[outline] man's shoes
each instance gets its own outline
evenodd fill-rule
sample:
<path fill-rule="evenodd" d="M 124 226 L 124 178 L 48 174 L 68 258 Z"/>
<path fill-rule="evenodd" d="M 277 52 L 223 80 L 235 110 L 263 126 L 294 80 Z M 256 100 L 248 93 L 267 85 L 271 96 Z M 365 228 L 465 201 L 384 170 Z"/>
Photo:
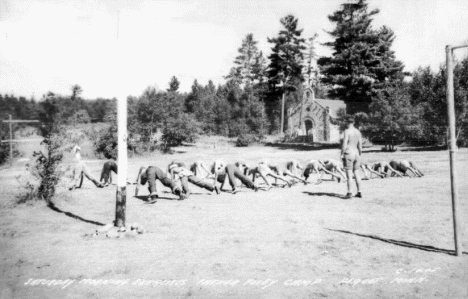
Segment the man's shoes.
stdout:
<path fill-rule="evenodd" d="M 150 195 L 150 197 L 147 203 L 149 204 L 156 203 L 157 201 L 158 195 Z"/>
<path fill-rule="evenodd" d="M 180 196 L 182 193 L 181 189 L 178 187 L 176 187 L 173 192 L 174 192 L 175 195 Z"/>
<path fill-rule="evenodd" d="M 345 197 L 343 198 L 346 199 L 351 199 L 352 197 L 352 193 L 347 193 Z"/>
<path fill-rule="evenodd" d="M 362 196 L 361 192 L 357 192 L 357 195 L 356 193 L 355 197 L 360 198 L 362 198 Z"/>
<path fill-rule="evenodd" d="M 258 184 L 257 186 L 255 183 L 253 188 L 255 192 L 258 192 L 259 186 L 258 188 Z"/>
<path fill-rule="evenodd" d="M 220 193 L 220 188 L 218 186 L 214 186 L 214 190 L 218 196 Z"/>

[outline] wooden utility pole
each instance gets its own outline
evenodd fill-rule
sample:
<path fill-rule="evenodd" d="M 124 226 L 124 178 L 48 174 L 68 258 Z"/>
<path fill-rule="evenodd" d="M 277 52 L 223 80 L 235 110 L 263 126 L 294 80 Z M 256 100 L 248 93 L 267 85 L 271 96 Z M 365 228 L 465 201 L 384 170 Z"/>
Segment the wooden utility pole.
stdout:
<path fill-rule="evenodd" d="M 118 174 L 118 178 L 116 200 L 116 205 L 115 226 L 120 227 L 125 227 L 126 201 L 126 189 L 127 159 L 127 100 L 125 96 L 121 96 L 117 99 L 118 103 L 117 115 L 118 127 L 118 167 L 119 171 Z"/>
<path fill-rule="evenodd" d="M 459 234 L 459 218 L 457 206 L 458 202 L 457 177 L 456 176 L 456 156 L 457 148 L 456 141 L 457 139 L 455 127 L 455 118 L 454 95 L 453 70 L 453 50 L 459 48 L 468 47 L 468 45 L 457 46 L 453 47 L 447 44 L 446 49 L 446 57 L 447 79 L 447 108 L 448 114 L 450 146 L 449 150 L 450 156 L 450 167 L 451 187 L 453 220 L 454 230 L 455 251 L 457 256 L 462 256 L 462 243 Z"/>
<path fill-rule="evenodd" d="M 281 116 L 281 120 L 280 133 L 283 134 L 284 132 L 284 116 L 285 100 L 285 95 L 286 91 L 284 89 L 284 84 L 283 86 L 282 101 Z"/>
<path fill-rule="evenodd" d="M 13 141 L 12 128 L 12 117 L 10 113 L 9 118 L 9 127 L 10 143 L 9 141 L 10 149 L 10 159 L 9 164 L 10 162 L 10 168 L 12 168 L 13 160 L 13 148 L 12 143 L 13 145 L 12 139 Z"/>
<path fill-rule="evenodd" d="M 118 179 L 116 195 L 116 201 L 115 226 L 120 228 L 125 227 L 126 213 L 126 188 L 127 166 L 127 113 L 127 99 L 123 91 L 124 86 L 122 81 L 117 87 L 118 91 L 117 106 L 118 138 Z M 119 54 L 119 58 L 123 56 L 122 49 L 123 49 L 123 45 L 120 39 L 120 8 L 118 12 L 117 35 L 117 50 Z"/>

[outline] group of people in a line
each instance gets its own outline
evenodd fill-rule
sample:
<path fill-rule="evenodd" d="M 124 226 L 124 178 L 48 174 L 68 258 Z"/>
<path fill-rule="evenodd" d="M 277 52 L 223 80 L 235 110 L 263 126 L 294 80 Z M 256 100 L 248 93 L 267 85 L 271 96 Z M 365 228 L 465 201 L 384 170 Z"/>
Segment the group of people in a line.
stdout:
<path fill-rule="evenodd" d="M 81 188 L 83 181 L 84 177 L 88 178 L 92 182 L 99 188 L 105 187 L 112 183 L 112 178 L 111 173 L 113 170 L 117 175 L 118 169 L 117 164 L 113 161 L 108 161 L 104 163 L 101 174 L 101 177 L 99 181 L 92 175 L 88 168 L 86 164 L 81 157 L 81 149 L 77 144 L 72 150 L 74 154 L 75 166 L 73 172 L 73 179 L 71 184 L 68 190 L 72 190 L 76 188 Z"/>
<path fill-rule="evenodd" d="M 304 166 L 296 160 L 291 160 L 284 164 L 275 163 L 264 159 L 255 165 L 250 165 L 244 161 L 238 161 L 234 163 L 226 163 L 220 158 L 209 165 L 199 161 L 188 165 L 181 161 L 172 161 L 167 167 L 166 171 L 156 166 L 141 167 L 137 175 L 135 195 L 137 197 L 141 187 L 148 182 L 149 196 L 148 202 L 156 202 L 158 197 L 156 181 L 171 189 L 172 193 L 178 196 L 180 200 L 188 198 L 191 193 L 190 184 L 220 194 L 221 190 L 225 191 L 224 187 L 228 181 L 233 195 L 239 191 L 238 180 L 247 188 L 257 191 L 261 189 L 266 191 L 274 187 L 289 187 L 298 183 L 308 184 L 312 174 L 316 173 L 318 177 L 316 183 L 321 183 L 325 175 L 330 175 L 334 181 L 347 181 L 348 191 L 345 198 L 352 198 L 352 178 L 356 181 L 357 190 L 356 197 L 362 197 L 361 188 L 361 170 L 364 174 L 364 179 L 372 179 L 374 175 L 381 178 L 395 176 L 402 177 L 411 173 L 415 176 L 421 177 L 423 174 L 412 161 L 403 160 L 399 161 L 393 160 L 389 162 L 383 161 L 372 163 L 361 163 L 362 149 L 361 133 L 353 125 L 354 119 L 348 118 L 348 127 L 345 131 L 341 155 L 342 162 L 334 159 L 316 160 L 309 160 Z M 70 190 L 81 186 L 84 176 L 90 180 L 98 187 L 104 187 L 113 182 L 111 172 L 117 173 L 117 164 L 113 161 L 108 161 L 104 163 L 99 181 L 92 176 L 81 159 L 80 148 L 75 146 L 74 150 L 77 163 L 74 172 L 74 179 Z M 260 185 L 256 182 L 256 178 L 261 178 L 265 184 Z M 269 177 L 275 179 L 275 185 L 269 181 Z"/>

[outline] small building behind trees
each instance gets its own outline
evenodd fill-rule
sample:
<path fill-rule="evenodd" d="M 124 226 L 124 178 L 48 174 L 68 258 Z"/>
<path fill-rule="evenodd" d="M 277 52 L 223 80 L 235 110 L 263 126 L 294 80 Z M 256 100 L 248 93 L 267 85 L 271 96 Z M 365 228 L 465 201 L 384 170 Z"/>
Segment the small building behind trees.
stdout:
<path fill-rule="evenodd" d="M 320 99 L 315 99 L 315 95 L 313 89 L 309 87 L 304 90 L 301 103 L 293 107 L 289 108 L 287 112 L 288 116 L 288 131 L 290 132 L 291 136 L 290 140 L 297 142 L 306 142 L 310 143 L 315 142 L 323 142 L 336 143 L 340 142 L 340 135 L 339 126 L 334 124 L 333 119 L 338 119 L 338 111 L 341 109 L 346 109 L 346 105 L 344 101 L 340 100 Z"/>

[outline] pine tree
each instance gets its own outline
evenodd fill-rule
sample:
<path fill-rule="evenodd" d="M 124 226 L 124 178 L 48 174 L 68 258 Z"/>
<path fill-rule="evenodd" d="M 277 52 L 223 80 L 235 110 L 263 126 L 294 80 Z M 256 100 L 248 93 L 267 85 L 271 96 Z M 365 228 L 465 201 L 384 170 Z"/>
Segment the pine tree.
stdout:
<path fill-rule="evenodd" d="M 258 41 L 255 40 L 252 33 L 248 33 L 242 41 L 242 46 L 238 50 L 239 54 L 234 61 L 235 67 L 231 68 L 230 72 L 226 79 L 236 82 L 237 85 L 245 84 L 249 84 L 258 83 L 263 81 L 263 74 L 265 67 L 265 60 L 262 53 L 257 48 Z"/>
<path fill-rule="evenodd" d="M 336 40 L 325 44 L 333 49 L 333 56 L 319 59 L 318 63 L 324 76 L 322 82 L 331 86 L 328 96 L 340 98 L 348 102 L 348 114 L 360 111 L 367 111 L 372 98 L 380 89 L 389 84 L 395 87 L 403 78 L 403 64 L 395 59 L 394 52 L 390 50 L 394 39 L 394 34 L 389 28 L 385 26 L 378 30 L 373 30 L 371 25 L 373 16 L 380 12 L 376 9 L 368 12 L 367 0 L 360 0 L 354 3 L 345 3 L 341 5 L 341 9 L 329 16 L 329 20 L 337 25 L 330 33 Z"/>
<path fill-rule="evenodd" d="M 169 81 L 169 89 L 166 90 L 169 92 L 177 92 L 179 88 L 180 84 L 180 83 L 176 76 L 174 76 L 171 79 L 170 83 Z"/>
<path fill-rule="evenodd" d="M 369 110 L 368 119 L 361 130 L 372 140 L 377 141 L 384 142 L 387 149 L 394 150 L 394 146 L 404 141 L 409 141 L 413 138 L 420 136 L 422 132 L 420 128 L 419 121 L 421 110 L 411 104 L 411 98 L 406 87 L 401 84 L 394 86 L 387 86 L 379 90 L 370 105 Z"/>
<path fill-rule="evenodd" d="M 256 82 L 256 86 L 263 84 L 266 80 L 267 79 L 266 75 L 267 63 L 262 51 L 260 51 L 256 57 L 252 66 L 253 80 L 255 84 Z"/>
<path fill-rule="evenodd" d="M 304 44 L 305 40 L 301 36 L 303 29 L 297 29 L 298 19 L 291 15 L 288 15 L 280 20 L 280 22 L 285 28 L 281 30 L 276 38 L 268 38 L 268 42 L 273 44 L 272 53 L 269 57 L 270 61 L 268 72 L 269 82 L 274 85 L 278 84 L 282 81 L 286 83 L 292 83 L 294 79 L 304 80 L 302 70 Z"/>
<path fill-rule="evenodd" d="M 269 57 L 270 61 L 267 72 L 268 80 L 268 95 L 266 105 L 266 109 L 270 122 L 270 129 L 273 131 L 277 129 L 278 123 L 278 118 L 280 117 L 281 111 L 279 100 L 283 93 L 287 92 L 291 86 L 298 86 L 304 81 L 304 77 L 302 73 L 302 66 L 304 57 L 303 52 L 305 48 L 304 44 L 305 40 L 301 36 L 303 29 L 298 29 L 298 19 L 292 15 L 288 15 L 280 20 L 281 23 L 284 27 L 275 38 L 268 38 L 268 42 L 273 44 L 272 51 Z"/>
<path fill-rule="evenodd" d="M 203 86 L 199 85 L 198 81 L 195 79 L 193 83 L 191 88 L 192 90 L 186 98 L 185 101 L 185 111 L 188 113 L 194 113 L 197 106 L 199 105 L 200 101 L 200 94 L 202 87 Z"/>
<path fill-rule="evenodd" d="M 71 98 L 72 101 L 80 97 L 80 96 L 83 91 L 81 87 L 82 86 L 75 84 L 77 85 L 73 85 L 71 88 L 72 93 Z"/>

